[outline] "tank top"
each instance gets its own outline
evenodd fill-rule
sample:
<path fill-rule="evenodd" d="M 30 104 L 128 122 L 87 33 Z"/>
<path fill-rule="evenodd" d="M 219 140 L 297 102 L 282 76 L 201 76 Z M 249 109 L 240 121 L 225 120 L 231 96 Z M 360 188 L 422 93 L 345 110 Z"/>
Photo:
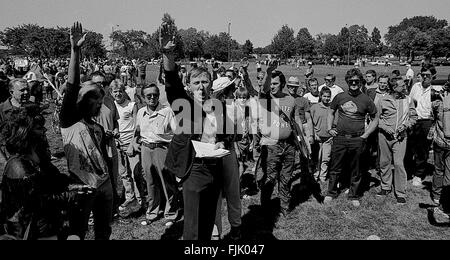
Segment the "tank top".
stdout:
<path fill-rule="evenodd" d="M 126 101 L 122 104 L 118 104 L 115 100 L 115 105 L 116 105 L 119 116 L 118 122 L 119 126 L 119 130 L 120 136 L 119 140 L 121 145 L 125 145 L 130 144 L 133 138 L 135 129 L 136 129 L 136 118 L 133 117 L 133 109 L 135 105 L 135 102 L 132 102 L 128 100 L 124 100 Z"/>

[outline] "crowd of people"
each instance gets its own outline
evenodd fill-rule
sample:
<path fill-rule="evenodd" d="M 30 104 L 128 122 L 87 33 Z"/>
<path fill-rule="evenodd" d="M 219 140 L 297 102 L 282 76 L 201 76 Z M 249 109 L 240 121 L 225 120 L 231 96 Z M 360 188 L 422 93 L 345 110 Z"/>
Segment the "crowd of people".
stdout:
<path fill-rule="evenodd" d="M 222 237 L 222 202 L 226 201 L 231 240 L 241 239 L 241 200 L 260 192 L 260 202 L 264 213 L 278 212 L 286 218 L 293 209 L 291 184 L 296 177 L 313 189 L 319 188 L 317 199 L 319 203 L 329 204 L 341 194 L 346 194 L 353 207 L 359 207 L 367 189 L 368 173 L 379 176 L 381 184 L 376 196 L 383 197 L 393 193 L 399 206 L 407 204 L 407 179 L 411 177 L 413 186 L 420 186 L 427 173 L 427 161 L 430 148 L 434 151 L 434 165 L 431 198 L 435 204 L 434 213 L 448 219 L 450 199 L 450 78 L 441 86 L 431 86 L 437 70 L 430 64 L 424 64 L 416 77 L 410 66 L 405 77 L 394 71 L 392 75 L 379 75 L 371 69 L 363 73 L 357 68 L 349 69 L 345 76 L 346 88 L 336 85 L 336 74 L 327 74 L 323 80 L 315 77 L 312 63 L 307 66 L 304 84 L 295 75 L 288 78 L 279 70 L 277 60 L 270 60 L 264 68 L 258 63 L 255 85 L 249 75 L 249 61 L 244 61 L 227 69 L 215 62 L 210 69 L 207 64 L 191 64 L 190 70 L 175 62 L 173 27 L 164 23 L 159 30 L 162 59 L 157 83 L 146 83 L 145 61 L 81 60 L 81 50 L 86 37 L 80 23 L 75 23 L 70 31 L 71 59 L 32 60 L 24 78 L 17 78 L 14 66 L 7 60 L 0 71 L 2 94 L 0 109 L 0 158 L 5 165 L 0 178 L 0 234 L 3 239 L 84 239 L 90 222 L 93 222 L 95 239 L 110 239 L 113 218 L 131 218 L 139 212 L 145 212 L 144 226 L 163 218 L 166 227 L 183 220 L 183 240 L 208 240 Z M 53 119 L 53 129 L 61 134 L 68 172 L 61 172 L 52 162 L 42 111 L 47 108 L 46 101 L 56 100 L 57 107 Z M 254 175 L 252 183 L 244 185 L 241 178 L 247 173 Z M 319 183 L 328 183 L 326 194 L 322 196 Z M 200 150 L 198 143 L 210 145 L 206 153 Z M 276 185 L 280 204 L 274 203 L 273 197 Z M 227 151 L 221 154 L 213 151 Z"/>

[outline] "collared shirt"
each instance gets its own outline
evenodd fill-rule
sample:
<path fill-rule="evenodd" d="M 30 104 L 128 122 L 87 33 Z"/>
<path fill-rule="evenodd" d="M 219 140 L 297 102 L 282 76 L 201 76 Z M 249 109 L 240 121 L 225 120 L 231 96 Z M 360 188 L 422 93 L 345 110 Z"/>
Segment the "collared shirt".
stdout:
<path fill-rule="evenodd" d="M 418 115 L 418 119 L 431 119 L 432 112 L 431 99 L 431 84 L 428 88 L 424 89 L 421 83 L 419 82 L 415 84 L 414 84 L 412 88 L 409 96 L 413 99 L 416 104 L 416 110 Z"/>
<path fill-rule="evenodd" d="M 329 87 L 331 91 L 331 99 L 330 103 L 332 101 L 337 94 L 344 92 L 344 90 L 340 87 L 337 85 L 335 84 L 331 87 Z M 322 84 L 324 85 L 319 86 L 319 93 L 322 89 L 322 88 L 326 86 L 326 84 Z"/>
<path fill-rule="evenodd" d="M 141 140 L 146 143 L 169 143 L 173 136 L 173 132 L 176 127 L 175 117 L 174 113 L 170 107 L 159 104 L 155 111 L 149 111 L 147 106 L 143 107 L 138 111 L 136 120 L 136 124 L 140 131 Z"/>

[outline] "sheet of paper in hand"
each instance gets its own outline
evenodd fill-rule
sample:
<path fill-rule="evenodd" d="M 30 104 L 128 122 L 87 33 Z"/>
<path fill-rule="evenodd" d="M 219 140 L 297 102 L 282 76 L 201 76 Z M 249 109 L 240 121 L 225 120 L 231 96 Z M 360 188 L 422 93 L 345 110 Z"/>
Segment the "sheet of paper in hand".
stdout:
<path fill-rule="evenodd" d="M 196 141 L 192 141 L 196 154 L 197 159 L 198 158 L 221 158 L 225 156 L 230 154 L 230 151 L 223 149 L 219 149 L 215 150 L 215 145 L 213 144 L 205 143 Z"/>

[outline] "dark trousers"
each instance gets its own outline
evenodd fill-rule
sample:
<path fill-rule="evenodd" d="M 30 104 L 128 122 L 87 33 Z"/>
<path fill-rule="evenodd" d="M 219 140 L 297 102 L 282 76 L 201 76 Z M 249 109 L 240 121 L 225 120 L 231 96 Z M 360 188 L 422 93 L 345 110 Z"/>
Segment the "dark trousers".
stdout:
<path fill-rule="evenodd" d="M 437 200 L 441 200 L 441 204 L 446 204 L 447 206 L 450 199 L 448 191 L 450 188 L 450 150 L 441 148 L 435 144 L 433 148 L 434 150 L 434 156 L 435 170 L 433 175 L 432 184 L 432 197 Z"/>
<path fill-rule="evenodd" d="M 71 233 L 77 235 L 83 240 L 88 230 L 88 222 L 91 211 L 93 212 L 94 222 L 94 231 L 96 240 L 109 240 L 111 233 L 111 224 L 113 216 L 113 187 L 110 179 L 109 179 L 99 187 L 96 190 L 93 194 L 85 195 L 79 195 L 76 199 L 76 206 L 71 208 L 69 212 L 69 218 Z"/>
<path fill-rule="evenodd" d="M 408 138 L 407 149 L 405 157 L 405 167 L 409 175 L 413 175 L 421 178 L 425 178 L 426 171 L 427 167 L 427 162 L 431 145 L 431 141 L 427 139 L 428 134 L 432 124 L 432 120 L 418 120 L 414 126 L 411 134 Z"/>
<path fill-rule="evenodd" d="M 206 162 L 202 163 L 194 162 L 189 176 L 183 184 L 184 217 L 183 240 L 210 240 L 212 233 L 215 221 L 217 204 L 220 191 L 223 185 L 220 169 L 219 159 L 215 162 L 208 163 Z"/>
<path fill-rule="evenodd" d="M 220 196 L 217 205 L 217 210 L 215 223 L 217 226 L 220 234 L 222 231 L 222 218 L 221 214 L 223 198 L 222 197 L 226 199 L 227 204 L 228 220 L 231 227 L 239 227 L 241 224 L 241 216 L 242 212 L 241 208 L 240 189 L 240 181 L 238 167 L 238 163 L 237 156 L 234 150 L 230 150 L 231 154 L 227 156 L 222 158 L 223 165 L 222 169 L 223 179 L 223 183 L 222 196 Z"/>
<path fill-rule="evenodd" d="M 354 137 L 336 136 L 333 140 L 331 151 L 331 158 L 329 168 L 329 179 L 328 192 L 327 196 L 330 196 L 334 198 L 338 196 L 338 189 L 337 185 L 343 172 L 343 168 L 350 170 L 350 187 L 348 197 L 350 199 L 357 199 L 361 197 L 360 190 L 360 186 L 362 179 L 362 173 L 360 168 L 361 156 L 364 153 L 366 144 L 366 140 L 359 137 Z"/>
<path fill-rule="evenodd" d="M 278 181 L 279 196 L 281 201 L 281 209 L 288 209 L 291 197 L 290 190 L 291 179 L 293 178 L 295 159 L 295 146 L 289 142 L 280 142 L 275 145 L 267 146 L 267 161 L 266 163 L 267 175 L 261 190 L 261 205 L 266 207 L 269 203 L 276 183 Z"/>

